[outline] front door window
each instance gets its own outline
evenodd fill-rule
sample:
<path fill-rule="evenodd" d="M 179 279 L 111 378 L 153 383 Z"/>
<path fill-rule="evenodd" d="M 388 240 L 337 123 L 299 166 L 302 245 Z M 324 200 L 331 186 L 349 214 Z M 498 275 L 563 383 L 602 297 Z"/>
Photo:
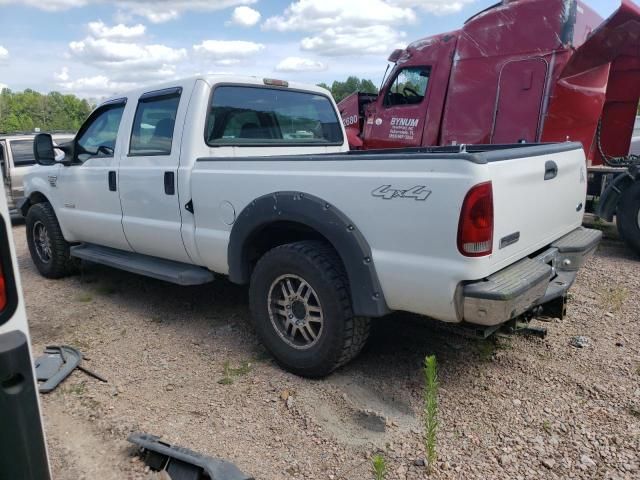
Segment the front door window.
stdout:
<path fill-rule="evenodd" d="M 399 71 L 396 75 L 387 92 L 384 100 L 385 106 L 390 107 L 400 105 L 415 105 L 421 103 L 424 99 L 426 95 L 430 74 L 430 67 L 408 67 Z"/>
<path fill-rule="evenodd" d="M 82 129 L 78 137 L 76 148 L 76 156 L 78 161 L 84 162 L 90 158 L 110 158 L 114 156 L 117 135 L 121 119 L 125 108 L 124 104 L 104 106 L 103 109 L 94 113 L 93 117 Z"/>

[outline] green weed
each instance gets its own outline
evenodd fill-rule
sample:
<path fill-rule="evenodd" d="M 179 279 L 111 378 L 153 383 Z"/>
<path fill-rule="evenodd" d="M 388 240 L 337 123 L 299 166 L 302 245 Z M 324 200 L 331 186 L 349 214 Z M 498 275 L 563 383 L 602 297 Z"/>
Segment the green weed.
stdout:
<path fill-rule="evenodd" d="M 429 472 L 433 471 L 437 457 L 437 442 L 438 418 L 438 392 L 437 361 L 435 355 L 425 357 L 424 372 L 425 379 L 424 396 L 424 417 L 425 427 L 424 440 L 427 459 L 427 464 Z"/>
<path fill-rule="evenodd" d="M 621 310 L 624 304 L 627 299 L 629 294 L 628 290 L 624 287 L 616 286 L 602 289 L 600 293 L 601 304 L 606 308 L 612 312 L 617 312 Z"/>
<path fill-rule="evenodd" d="M 372 459 L 372 469 L 375 476 L 375 480 L 385 480 L 387 473 L 387 469 L 386 462 L 383 456 L 377 453 Z"/>
<path fill-rule="evenodd" d="M 230 363 L 227 359 L 223 366 L 223 378 L 218 381 L 219 384 L 225 385 L 229 385 L 233 384 L 235 378 L 241 376 L 247 375 L 251 371 L 252 367 L 251 363 L 247 361 L 243 361 L 241 365 L 237 368 L 231 367 Z"/>
<path fill-rule="evenodd" d="M 77 296 L 76 297 L 76 301 L 83 303 L 87 303 L 92 301 L 93 299 L 93 297 L 88 293 L 82 293 Z"/>

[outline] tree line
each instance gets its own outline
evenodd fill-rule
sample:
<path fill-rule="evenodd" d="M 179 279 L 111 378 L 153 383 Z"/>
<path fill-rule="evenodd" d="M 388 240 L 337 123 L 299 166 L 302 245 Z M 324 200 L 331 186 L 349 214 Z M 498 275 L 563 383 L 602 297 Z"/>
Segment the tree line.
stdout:
<path fill-rule="evenodd" d="M 0 92 L 0 133 L 31 132 L 38 128 L 42 131 L 77 131 L 92 110 L 94 106 L 87 101 L 71 94 L 62 94 L 58 92 L 43 94 L 27 88 L 22 92 L 14 92 L 6 88 Z M 334 81 L 330 86 L 324 83 L 318 85 L 330 91 L 337 103 L 354 92 L 377 93 L 378 89 L 371 80 L 350 76 L 344 81 Z"/>
<path fill-rule="evenodd" d="M 5 87 L 0 94 L 0 132 L 4 133 L 23 132 L 31 132 L 38 128 L 42 131 L 77 131 L 89 114 L 93 107 L 87 100 L 78 98 L 74 95 L 52 92 L 45 95 L 29 89 L 19 92 L 13 92 Z"/>
<path fill-rule="evenodd" d="M 334 81 L 330 86 L 323 82 L 317 85 L 330 91 L 336 102 L 339 102 L 349 95 L 355 92 L 378 94 L 378 89 L 372 81 L 367 79 L 361 79 L 355 76 L 349 76 L 346 81 Z"/>

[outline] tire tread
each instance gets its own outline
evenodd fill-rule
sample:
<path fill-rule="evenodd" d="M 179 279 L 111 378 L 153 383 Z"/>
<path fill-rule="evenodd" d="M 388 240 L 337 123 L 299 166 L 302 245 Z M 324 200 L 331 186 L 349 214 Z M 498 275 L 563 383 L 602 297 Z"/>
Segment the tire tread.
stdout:
<path fill-rule="evenodd" d="M 341 260 L 333 248 L 324 242 L 313 240 L 308 240 L 286 244 L 276 247 L 265 254 L 260 261 L 275 255 L 287 254 L 294 252 L 304 256 L 317 265 L 334 287 L 339 299 L 340 307 L 343 313 L 344 327 L 343 343 L 339 353 L 331 360 L 331 364 L 323 366 L 321 376 L 326 375 L 348 363 L 360 353 L 369 337 L 370 327 L 370 319 L 366 317 L 354 316 L 352 310 L 350 289 L 348 279 Z"/>

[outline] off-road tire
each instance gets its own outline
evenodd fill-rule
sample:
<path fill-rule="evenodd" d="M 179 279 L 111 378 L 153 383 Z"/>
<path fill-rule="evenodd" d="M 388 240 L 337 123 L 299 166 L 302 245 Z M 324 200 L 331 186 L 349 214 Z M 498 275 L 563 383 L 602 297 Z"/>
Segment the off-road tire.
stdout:
<path fill-rule="evenodd" d="M 26 217 L 26 234 L 28 246 L 32 260 L 42 276 L 52 279 L 60 278 L 77 272 L 79 261 L 70 256 L 70 245 L 64 238 L 56 216 L 52 207 L 49 203 L 43 202 L 34 205 L 30 208 Z M 34 227 L 39 224 L 43 224 L 50 240 L 50 260 L 47 262 L 42 260 L 36 249 L 36 240 L 34 237 Z"/>
<path fill-rule="evenodd" d="M 619 200 L 617 208 L 616 218 L 617 226 L 620 236 L 636 253 L 640 255 L 640 220 L 639 216 L 640 208 L 640 182 L 635 182 L 623 192 Z"/>
<path fill-rule="evenodd" d="M 252 274 L 249 292 L 252 317 L 260 340 L 284 369 L 301 376 L 315 378 L 325 376 L 347 363 L 359 354 L 366 342 L 370 329 L 370 319 L 365 317 L 354 317 L 352 309 L 348 279 L 340 258 L 332 247 L 320 241 L 302 241 L 277 247 L 264 254 L 257 264 Z M 323 329 L 319 335 L 317 343 L 305 350 L 299 350 L 291 346 L 283 340 L 271 321 L 268 308 L 270 287 L 281 275 L 296 275 L 305 280 L 315 291 L 322 306 L 324 317 Z"/>

